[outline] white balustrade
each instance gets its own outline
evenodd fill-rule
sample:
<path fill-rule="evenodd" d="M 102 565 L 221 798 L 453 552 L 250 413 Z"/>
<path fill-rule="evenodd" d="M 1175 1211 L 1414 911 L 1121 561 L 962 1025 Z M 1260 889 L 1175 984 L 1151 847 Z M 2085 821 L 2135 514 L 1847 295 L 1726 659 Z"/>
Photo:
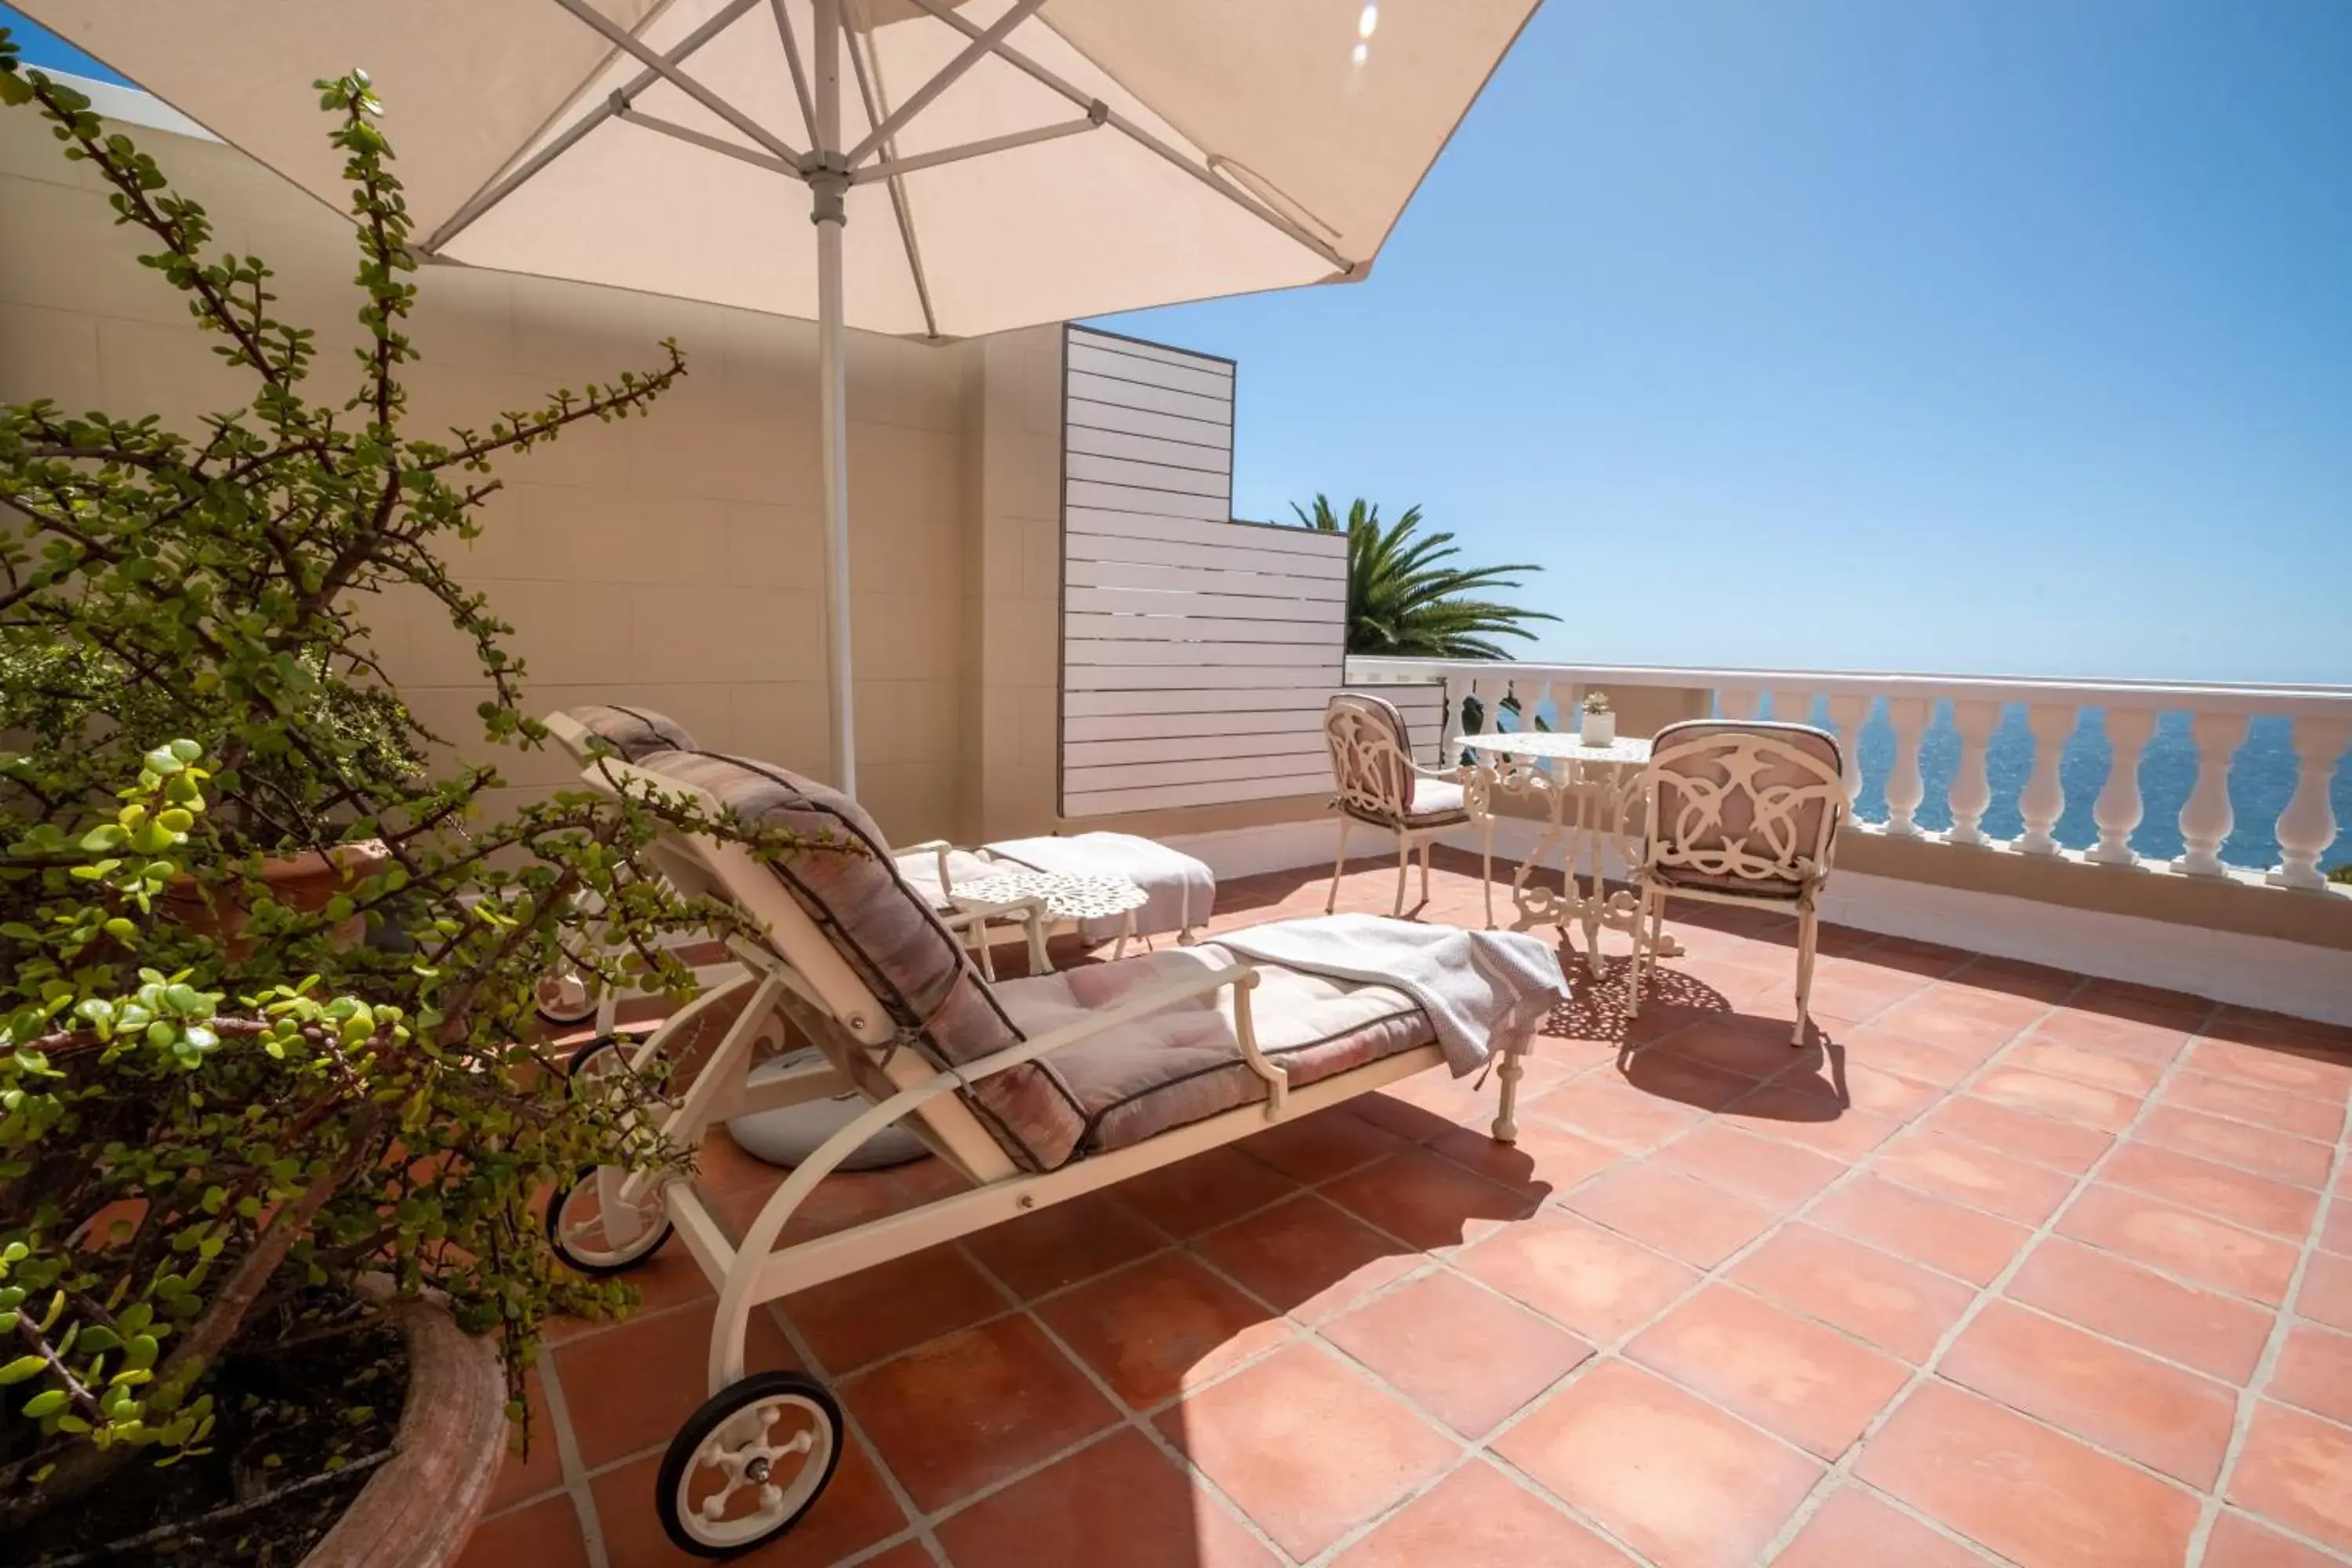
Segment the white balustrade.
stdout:
<path fill-rule="evenodd" d="M 2173 864 L 2173 869 L 2188 876 L 2226 877 L 2227 868 L 2217 854 L 2235 823 L 2229 791 L 2230 761 L 2248 733 L 2249 717 L 2242 712 L 2206 711 L 2194 715 L 2190 733 L 2200 760 L 2197 782 L 2179 816 L 2179 826 L 2186 850 Z"/>
<path fill-rule="evenodd" d="M 1889 702 L 1889 721 L 1895 735 L 1895 758 L 1885 789 L 1889 815 L 1885 831 L 1893 837 L 1919 837 L 1923 835 L 1915 817 L 1925 798 L 1925 784 L 1920 764 L 1920 747 L 1932 713 L 1932 702 L 1926 698 L 1895 698 Z"/>
<path fill-rule="evenodd" d="M 2154 732 L 2156 712 L 2147 708 L 2108 706 L 2104 716 L 2111 752 L 2108 778 L 2094 807 L 2093 816 L 2100 836 L 2098 844 L 2086 851 L 2086 858 L 2096 863 L 2133 867 L 2139 862 L 2128 841 L 2145 813 L 2138 780 L 2139 757 Z"/>
<path fill-rule="evenodd" d="M 2035 755 L 2032 773 L 2020 798 L 2020 812 L 2026 830 L 2015 846 L 2022 853 L 2053 856 L 2063 851 L 2053 832 L 2064 809 L 2061 766 L 2063 748 L 2075 725 L 2076 710 L 2072 704 L 2035 703 L 2028 706 L 2028 727 L 2034 742 Z"/>
<path fill-rule="evenodd" d="M 1958 768 L 1948 796 L 1953 821 L 1947 838 L 1956 844 L 1978 846 L 1990 842 L 1980 828 L 1981 818 L 1992 801 L 1987 773 L 1987 756 L 1991 735 L 1999 724 L 2001 709 L 1997 701 L 1969 700 L 1955 702 L 1952 718 L 1961 746 Z"/>
<path fill-rule="evenodd" d="M 2230 791 L 2231 764 L 2257 715 L 2290 720 L 2296 784 L 2274 826 L 2279 861 L 2264 880 L 2279 889 L 2334 897 L 2323 869 L 2339 832 L 2330 792 L 2352 749 L 2352 687 L 2098 681 L 1653 667 L 1622 667 L 1375 658 L 1349 660 L 1350 682 L 1444 680 L 1448 692 L 1448 752 L 1457 744 L 1460 699 L 1475 692 L 1486 707 L 1490 728 L 1507 682 L 1517 681 L 1526 725 L 1548 699 L 1557 701 L 1563 729 L 1574 725 L 1571 710 L 1586 689 L 1658 689 L 1712 690 L 1717 710 L 1728 720 L 1754 720 L 1769 696 L 1775 719 L 1802 721 L 1822 699 L 1845 756 L 1849 796 L 1860 795 L 1860 733 L 1874 702 L 1884 700 L 1895 745 L 1885 788 L 1887 821 L 1865 826 L 1894 837 L 1926 837 L 1917 821 L 1928 795 L 1920 752 L 1937 703 L 1950 702 L 1960 756 L 1948 795 L 1953 824 L 1944 841 L 1962 846 L 1989 844 L 1982 824 L 1994 804 L 1987 761 L 2004 706 L 2022 705 L 2034 748 L 2032 769 L 2014 803 L 2024 829 L 2012 847 L 2021 853 L 2146 873 L 2257 880 L 2223 864 L 2219 854 L 2234 824 Z M 2185 852 L 2170 863 L 2143 859 L 2130 847 L 2145 812 L 2138 774 L 2161 710 L 2189 712 L 2198 771 L 2178 821 Z M 2061 847 L 2055 831 L 2066 810 L 2063 751 L 2085 708 L 2103 710 L 2111 761 L 2090 812 L 2098 842 L 2076 856 Z"/>
<path fill-rule="evenodd" d="M 1829 719 L 1838 740 L 1843 761 L 1843 780 L 1849 810 L 1859 799 L 1863 782 L 1860 759 L 1860 731 L 1866 720 L 1871 700 L 1865 695 L 1851 693 L 1830 693 L 1827 703 Z"/>
<path fill-rule="evenodd" d="M 2267 875 L 2272 886 L 2321 890 L 2327 886 L 2317 861 L 2333 841 L 2338 829 L 2329 795 L 2335 771 L 2352 742 L 2352 721 L 2306 718 L 2295 721 L 2291 736 L 2298 764 L 2296 787 L 2274 830 L 2282 853 L 2281 865 Z"/>

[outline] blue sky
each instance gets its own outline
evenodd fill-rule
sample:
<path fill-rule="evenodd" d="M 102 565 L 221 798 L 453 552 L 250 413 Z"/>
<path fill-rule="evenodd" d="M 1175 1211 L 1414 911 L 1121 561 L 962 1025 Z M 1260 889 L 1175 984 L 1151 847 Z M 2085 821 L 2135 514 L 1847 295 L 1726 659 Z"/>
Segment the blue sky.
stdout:
<path fill-rule="evenodd" d="M 1239 515 L 1277 518 L 1317 490 L 1422 507 L 1475 558 L 1541 563 L 1524 597 L 1565 617 L 1536 651 L 1579 660 L 2352 682 L 2352 6 L 2342 0 L 1549 0 L 1415 200 L 1367 284 L 1169 309 L 1106 324 L 1240 360 Z"/>

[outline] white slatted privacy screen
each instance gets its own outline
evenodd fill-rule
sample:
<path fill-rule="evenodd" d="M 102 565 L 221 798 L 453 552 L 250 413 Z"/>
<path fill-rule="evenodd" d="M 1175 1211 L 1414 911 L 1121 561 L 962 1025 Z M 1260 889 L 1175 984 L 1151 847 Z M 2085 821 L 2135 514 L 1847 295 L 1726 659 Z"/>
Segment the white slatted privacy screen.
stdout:
<path fill-rule="evenodd" d="M 1324 705 L 1343 681 L 1346 586 L 1345 536 L 1230 520 L 1234 369 L 1231 362 L 1073 326 L 1066 337 L 1061 778 L 1062 815 L 1072 818 L 1328 793 L 1331 776 L 1319 730 Z M 1443 688 L 1383 688 L 1405 711 L 1424 762 L 1435 763 Z"/>

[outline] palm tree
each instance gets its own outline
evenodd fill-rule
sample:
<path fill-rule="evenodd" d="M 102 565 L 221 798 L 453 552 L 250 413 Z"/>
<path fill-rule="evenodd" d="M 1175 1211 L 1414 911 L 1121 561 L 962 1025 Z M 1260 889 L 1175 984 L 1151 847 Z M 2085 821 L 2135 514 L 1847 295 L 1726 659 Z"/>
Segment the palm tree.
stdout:
<path fill-rule="evenodd" d="M 1451 532 L 1416 533 L 1423 519 L 1419 506 L 1409 509 L 1392 523 L 1382 524 L 1377 507 L 1358 497 L 1342 521 L 1326 496 L 1318 493 L 1310 510 L 1292 503 L 1302 527 L 1349 534 L 1349 616 L 1347 650 L 1353 655 L 1496 659 L 1507 657 L 1491 637 L 1534 637 L 1525 622 L 1559 619 L 1553 615 L 1465 595 L 1481 589 L 1519 587 L 1508 575 L 1542 570 L 1529 563 L 1467 569 L 1441 564 L 1457 553 Z"/>

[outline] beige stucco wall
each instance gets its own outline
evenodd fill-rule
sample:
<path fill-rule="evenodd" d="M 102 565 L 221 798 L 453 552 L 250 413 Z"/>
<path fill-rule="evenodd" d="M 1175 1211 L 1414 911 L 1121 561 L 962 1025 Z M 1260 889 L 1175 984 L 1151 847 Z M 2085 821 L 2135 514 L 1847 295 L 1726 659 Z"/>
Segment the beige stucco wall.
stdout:
<path fill-rule="evenodd" d="M 823 773 L 827 757 L 814 327 L 803 322 L 572 284 L 436 267 L 421 273 L 410 432 L 425 436 L 536 404 L 545 393 L 658 363 L 658 340 L 674 335 L 689 357 L 689 374 L 646 419 L 577 427 L 552 445 L 499 466 L 507 488 L 488 503 L 485 533 L 449 565 L 513 626 L 535 709 L 593 700 L 637 701 L 675 714 L 706 743 Z M 856 697 L 861 795 L 896 839 L 1051 826 L 1059 456 L 1059 330 L 1051 329 L 943 348 L 852 333 L 849 384 Z M 63 160 L 31 112 L 0 110 L 0 402 L 50 396 L 69 408 L 159 416 L 182 430 L 248 395 L 113 220 L 92 175 Z M 330 393 L 356 375 L 344 351 L 360 341 L 348 229 L 341 217 L 226 147 L 133 127 L 131 133 L 211 210 L 221 247 L 258 253 L 279 271 L 280 314 L 320 331 L 316 387 Z M 386 601 L 370 612 L 386 663 L 418 711 L 451 738 L 473 738 L 480 690 L 469 654 L 428 605 Z M 560 760 L 517 758 L 509 774 L 522 789 L 569 782 Z"/>

